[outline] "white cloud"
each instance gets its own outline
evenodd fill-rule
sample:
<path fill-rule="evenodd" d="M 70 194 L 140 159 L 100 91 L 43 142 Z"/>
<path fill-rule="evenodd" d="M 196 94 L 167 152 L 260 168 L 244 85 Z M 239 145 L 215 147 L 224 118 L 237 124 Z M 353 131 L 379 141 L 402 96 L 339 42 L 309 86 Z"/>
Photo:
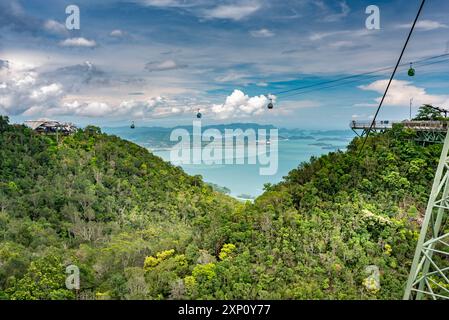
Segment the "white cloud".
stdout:
<path fill-rule="evenodd" d="M 243 19 L 251 15 L 260 9 L 261 5 L 258 3 L 255 2 L 251 3 L 243 3 L 237 4 L 221 5 L 214 8 L 210 9 L 204 11 L 204 17 L 211 19 L 226 19 L 238 21 Z"/>
<path fill-rule="evenodd" d="M 72 102 L 67 102 L 63 104 L 61 108 L 55 108 L 47 110 L 46 115 L 73 115 L 85 117 L 103 117 L 111 114 L 111 106 L 104 102 L 93 101 L 89 102 L 80 102 L 76 100 Z"/>
<path fill-rule="evenodd" d="M 55 98 L 59 97 L 63 95 L 63 89 L 61 84 L 57 83 L 52 84 L 40 87 L 32 91 L 30 95 L 30 99 L 37 102 L 45 102 L 50 98 Z"/>
<path fill-rule="evenodd" d="M 336 31 L 322 32 L 318 32 L 312 33 L 309 37 L 310 40 L 315 41 L 322 40 L 329 37 L 343 36 L 348 37 L 362 37 L 370 34 L 370 31 L 366 29 L 360 29 L 358 30 L 344 30 Z"/>
<path fill-rule="evenodd" d="M 341 34 L 341 32 L 337 32 L 339 31 L 335 32 L 317 32 L 310 35 L 309 38 L 310 40 L 315 41 L 321 40 L 327 37 L 328 37 Z"/>
<path fill-rule="evenodd" d="M 34 72 L 26 72 L 13 77 L 13 86 L 18 88 L 21 89 L 26 89 L 35 84 L 37 80 L 37 74 Z"/>
<path fill-rule="evenodd" d="M 0 80 L 2 84 L 0 88 L 0 112 L 12 115 L 16 115 L 24 113 L 30 110 L 34 110 L 41 109 L 45 107 L 57 107 L 64 94 L 63 86 L 59 83 L 46 81 L 40 78 L 38 74 L 32 70 L 23 70 L 17 69 L 13 63 L 7 75 L 0 74 Z"/>
<path fill-rule="evenodd" d="M 146 64 L 145 69 L 150 72 L 163 71 L 179 69 L 187 68 L 188 66 L 183 64 L 179 64 L 175 61 L 170 59 L 168 60 L 160 61 L 150 62 Z"/>
<path fill-rule="evenodd" d="M 72 38 L 66 39 L 60 43 L 61 46 L 70 47 L 89 47 L 91 48 L 96 46 L 98 44 L 93 40 L 89 40 L 85 38 L 81 37 L 77 37 L 79 38 Z"/>
<path fill-rule="evenodd" d="M 109 103 L 92 100 L 83 101 L 75 100 L 66 102 L 62 104 L 62 107 L 48 109 L 45 114 L 48 116 L 57 115 L 72 115 L 84 117 L 97 117 L 120 118 L 135 119 L 156 118 L 170 116 L 184 112 L 179 108 L 170 105 L 170 101 L 163 97 L 158 96 L 144 100 L 125 100 L 118 103 Z"/>
<path fill-rule="evenodd" d="M 214 104 L 211 109 L 212 113 L 219 119 L 222 120 L 231 118 L 244 117 L 254 116 L 263 114 L 266 110 L 267 105 L 269 101 L 267 97 L 263 95 L 258 96 L 250 97 L 239 90 L 234 90 L 232 94 L 226 98 L 225 103 L 220 105 Z M 275 102 L 276 97 L 270 96 Z"/>
<path fill-rule="evenodd" d="M 137 2 L 145 6 L 164 7 L 188 7 L 195 6 L 203 1 L 193 0 L 142 0 L 137 0 Z"/>
<path fill-rule="evenodd" d="M 67 29 L 63 24 L 57 21 L 53 20 L 49 19 L 51 20 L 46 20 L 44 23 L 44 29 L 51 33 L 59 35 L 64 35 L 68 34 L 68 30 Z"/>
<path fill-rule="evenodd" d="M 259 30 L 254 30 L 250 31 L 251 36 L 252 36 L 256 38 L 267 38 L 275 36 L 275 34 L 274 32 L 269 30 L 265 28 L 263 28 Z"/>
<path fill-rule="evenodd" d="M 213 1 L 205 0 L 135 0 L 133 1 L 144 6 L 149 6 L 161 8 L 179 8 L 187 11 L 197 16 L 207 19 L 226 19 L 238 21 L 258 11 L 261 7 L 260 0 L 241 0 L 225 1 L 221 4 L 215 5 Z"/>
<path fill-rule="evenodd" d="M 123 31 L 119 29 L 114 29 L 116 30 L 111 31 L 110 35 L 111 37 L 115 37 L 119 38 L 124 36 L 125 35 L 124 31 Z"/>
<path fill-rule="evenodd" d="M 13 62 L 8 70 L 0 70 L 0 113 L 10 115 L 23 115 L 37 117 L 69 116 L 116 118 L 135 119 L 167 117 L 186 112 L 191 111 L 192 107 L 186 106 L 179 101 L 167 99 L 161 96 L 157 96 L 140 100 L 121 100 L 120 96 L 105 98 L 100 96 L 89 97 L 86 93 L 79 95 L 79 91 L 71 89 L 70 82 L 81 82 L 84 77 L 84 71 L 91 71 L 95 69 L 91 63 L 87 62 L 83 64 L 57 69 L 71 74 L 70 81 L 56 81 L 53 73 L 38 74 L 33 67 L 26 68 Z"/>
<path fill-rule="evenodd" d="M 429 95 L 424 88 L 416 87 L 410 81 L 393 80 L 387 96 L 384 102 L 384 106 L 409 106 L 410 100 L 412 98 L 414 99 L 414 103 L 418 105 L 431 104 L 438 106 L 445 106 L 449 104 L 449 95 Z M 358 87 L 363 90 L 377 92 L 383 95 L 389 80 L 378 80 L 368 85 L 360 86 Z M 375 98 L 376 103 L 380 103 L 382 97 Z"/>
<path fill-rule="evenodd" d="M 427 20 L 422 20 L 418 21 L 415 27 L 416 29 L 424 31 L 429 31 L 444 28 L 448 28 L 448 25 L 441 23 L 437 21 Z M 407 29 L 411 28 L 412 24 L 401 24 L 396 27 L 400 28 L 404 28 Z"/>
<path fill-rule="evenodd" d="M 0 112 L 11 115 L 25 115 L 31 117 L 40 117 L 69 116 L 116 119 L 146 119 L 167 118 L 182 114 L 194 114 L 197 109 L 203 109 L 208 118 L 220 120 L 229 119 L 240 119 L 266 115 L 269 98 L 263 95 L 251 97 L 239 90 L 235 90 L 231 95 L 227 97 L 223 104 L 199 103 L 196 99 L 186 100 L 175 97 L 170 99 L 165 97 L 156 95 L 152 97 L 137 99 L 121 99 L 120 95 L 113 97 L 104 98 L 95 90 L 91 96 L 85 93 L 80 95 L 78 91 L 71 90 L 68 83 L 55 81 L 50 77 L 45 77 L 32 70 L 19 71 L 13 70 L 4 77 L 0 77 Z M 281 115 L 291 114 L 297 108 L 305 106 L 311 106 L 311 102 L 301 102 L 284 103 L 282 107 L 276 114 Z M 275 103 L 276 97 L 270 96 Z"/>
<path fill-rule="evenodd" d="M 95 98 L 91 99 L 84 97 L 73 98 L 69 100 L 66 91 L 62 84 L 58 83 L 53 83 L 45 84 L 44 80 L 39 78 L 37 74 L 30 72 L 16 75 L 7 82 L 0 82 L 0 112 L 10 115 L 21 115 L 40 117 L 67 116 L 121 118 L 131 119 L 136 118 L 148 118 L 169 116 L 180 113 L 188 109 L 183 109 L 172 106 L 172 102 L 162 97 L 156 97 L 138 101 L 134 100 L 114 101 L 102 101 Z"/>
<path fill-rule="evenodd" d="M 351 116 L 352 120 L 356 120 L 360 119 L 364 120 L 368 119 L 369 120 L 374 118 L 374 114 L 354 114 Z"/>

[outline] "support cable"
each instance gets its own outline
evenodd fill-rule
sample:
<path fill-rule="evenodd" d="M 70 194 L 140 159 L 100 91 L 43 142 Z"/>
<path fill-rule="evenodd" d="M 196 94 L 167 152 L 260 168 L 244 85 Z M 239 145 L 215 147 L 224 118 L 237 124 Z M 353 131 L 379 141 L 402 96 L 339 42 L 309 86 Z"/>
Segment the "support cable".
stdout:
<path fill-rule="evenodd" d="M 360 150 L 359 155 L 360 156 L 369 137 L 369 135 L 373 128 L 375 124 L 378 115 L 382 106 L 387 95 L 392 82 L 395 76 L 397 70 L 400 64 L 405 51 L 408 45 L 410 39 L 421 14 L 423 8 L 426 2 L 426 0 L 422 0 L 422 2 L 420 6 L 417 14 L 411 28 L 405 43 L 398 60 L 389 81 L 381 101 L 378 107 L 366 136 L 363 142 L 362 146 Z"/>

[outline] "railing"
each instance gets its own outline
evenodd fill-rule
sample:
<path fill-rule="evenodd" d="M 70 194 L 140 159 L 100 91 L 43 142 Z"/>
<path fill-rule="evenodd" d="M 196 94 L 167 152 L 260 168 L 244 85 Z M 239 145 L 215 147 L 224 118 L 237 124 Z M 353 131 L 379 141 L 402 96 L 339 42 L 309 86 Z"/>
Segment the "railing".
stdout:
<path fill-rule="evenodd" d="M 380 120 L 376 120 L 373 125 L 372 129 L 376 130 L 381 129 L 381 130 L 392 129 L 394 124 L 401 124 L 408 128 L 413 129 L 419 131 L 447 131 L 449 126 L 449 121 L 407 121 L 409 120 L 401 121 Z M 355 130 L 360 129 L 366 130 L 370 128 L 372 124 L 372 121 L 359 121 L 353 120 L 350 124 L 351 129 Z"/>
<path fill-rule="evenodd" d="M 352 120 L 350 124 L 351 129 L 368 129 L 371 127 L 372 123 L 373 125 L 372 129 L 392 129 L 394 123 L 398 123 L 393 121 L 387 120 L 375 120 L 374 124 L 370 121 L 360 121 Z"/>

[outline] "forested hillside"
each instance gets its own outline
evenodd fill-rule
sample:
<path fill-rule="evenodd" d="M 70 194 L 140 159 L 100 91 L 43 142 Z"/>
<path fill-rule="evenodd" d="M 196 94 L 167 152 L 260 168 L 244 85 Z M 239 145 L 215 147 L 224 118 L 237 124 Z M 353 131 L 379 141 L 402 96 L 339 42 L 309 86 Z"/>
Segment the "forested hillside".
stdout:
<path fill-rule="evenodd" d="M 10 299 L 398 299 L 402 294 L 418 233 L 420 218 L 423 213 L 441 149 L 440 145 L 421 147 L 408 138 L 413 134 L 399 129 L 370 138 L 362 156 L 357 157 L 360 139 L 353 140 L 347 152 L 332 153 L 301 165 L 278 185 L 266 187 L 266 192 L 253 203 L 241 203 L 215 191 L 198 177 L 190 177 L 181 170 L 166 163 L 135 144 L 101 133 L 98 128 L 88 127 L 72 136 L 58 138 L 39 135 L 24 127 L 8 125 L 7 118 L 1 117 L 0 123 L 0 298 Z M 75 292 L 65 289 L 65 265 L 76 264 L 81 269 L 81 291 Z M 370 290 L 365 286 L 366 268 L 371 265 L 379 266 L 381 273 L 381 290 Z"/>

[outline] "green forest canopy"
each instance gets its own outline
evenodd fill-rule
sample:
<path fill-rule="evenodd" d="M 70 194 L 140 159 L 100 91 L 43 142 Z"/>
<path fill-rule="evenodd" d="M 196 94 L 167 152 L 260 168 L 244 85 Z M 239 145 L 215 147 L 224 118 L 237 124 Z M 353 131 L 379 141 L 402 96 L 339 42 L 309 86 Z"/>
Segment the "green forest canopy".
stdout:
<path fill-rule="evenodd" d="M 440 145 L 419 146 L 411 138 L 413 133 L 398 126 L 392 131 L 370 137 L 361 157 L 357 156 L 361 141 L 358 137 L 352 141 L 347 152 L 333 152 L 301 164 L 278 185 L 267 185 L 264 194 L 251 203 L 242 203 L 214 190 L 198 176 L 192 177 L 133 143 L 101 133 L 100 128 L 88 127 L 57 142 L 53 136 L 38 135 L 24 126 L 9 125 L 7 117 L 0 117 L 0 298 L 8 299 L 398 299 L 402 297 L 419 231 L 419 219 L 423 213 L 441 149 Z M 65 265 L 76 264 L 81 269 L 81 290 L 76 293 L 65 288 Z M 377 265 L 381 272 L 381 290 L 367 288 L 364 283 L 367 277 L 366 268 L 371 265 Z"/>
<path fill-rule="evenodd" d="M 445 115 L 443 115 L 443 110 L 446 115 L 448 113 L 442 109 L 434 107 L 434 106 L 427 104 L 425 104 L 420 107 L 416 116 L 413 120 L 416 121 L 430 121 L 445 120 Z"/>

